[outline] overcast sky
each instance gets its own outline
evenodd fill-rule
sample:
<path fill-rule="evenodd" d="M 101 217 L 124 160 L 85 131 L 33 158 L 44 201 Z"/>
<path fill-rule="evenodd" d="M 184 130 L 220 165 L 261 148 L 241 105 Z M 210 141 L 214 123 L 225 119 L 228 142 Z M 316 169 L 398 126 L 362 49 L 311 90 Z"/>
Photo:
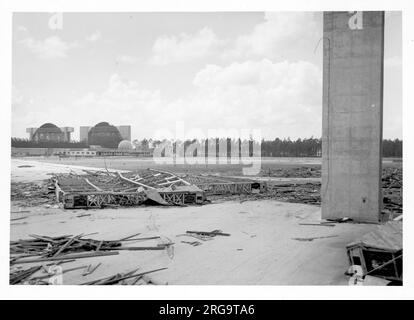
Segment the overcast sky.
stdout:
<path fill-rule="evenodd" d="M 175 130 L 176 121 L 184 121 L 185 130 L 198 129 L 207 134 L 207 129 L 261 129 L 263 137 L 273 139 L 277 137 L 320 137 L 322 106 L 322 44 L 316 47 L 322 35 L 322 13 L 255 13 L 100 13 L 73 13 L 63 14 L 63 29 L 51 29 L 48 22 L 52 14 L 30 13 L 15 13 L 13 17 L 13 78 L 12 137 L 27 137 L 26 128 L 39 126 L 49 121 L 61 127 L 70 126 L 75 128 L 74 138 L 79 139 L 79 125 L 92 126 L 101 121 L 107 121 L 115 125 L 132 125 L 132 139 L 153 136 L 160 129 Z M 385 28 L 384 134 L 384 138 L 402 138 L 402 98 L 401 13 L 386 13 Z"/>

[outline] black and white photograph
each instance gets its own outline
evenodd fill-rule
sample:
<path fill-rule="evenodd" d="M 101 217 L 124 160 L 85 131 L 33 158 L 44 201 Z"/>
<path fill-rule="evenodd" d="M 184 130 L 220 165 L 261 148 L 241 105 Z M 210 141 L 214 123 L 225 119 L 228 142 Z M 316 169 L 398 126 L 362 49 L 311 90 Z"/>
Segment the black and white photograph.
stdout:
<path fill-rule="evenodd" d="M 403 74 L 403 31 L 404 10 L 376 8 L 350 10 L 344 1 L 343 10 L 275 9 L 188 10 L 182 7 L 154 10 L 138 9 L 100 10 L 99 6 L 82 10 L 9 10 L 10 61 L 5 60 L 10 70 L 9 114 L 4 120 L 10 130 L 3 133 L 5 186 L 3 204 L 5 261 L 8 265 L 8 288 L 30 288 L 34 286 L 102 286 L 133 286 L 144 295 L 147 286 L 159 288 L 197 286 L 254 288 L 281 286 L 343 287 L 368 286 L 405 286 L 403 262 L 403 161 L 403 143 L 412 136 L 403 135 Z"/>

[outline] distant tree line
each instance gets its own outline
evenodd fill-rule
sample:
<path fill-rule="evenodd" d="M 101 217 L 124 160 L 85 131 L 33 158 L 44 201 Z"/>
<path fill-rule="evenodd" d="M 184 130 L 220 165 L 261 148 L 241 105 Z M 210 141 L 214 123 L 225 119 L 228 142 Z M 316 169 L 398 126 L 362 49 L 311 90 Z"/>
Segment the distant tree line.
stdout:
<path fill-rule="evenodd" d="M 72 141 L 70 142 L 64 142 L 44 141 L 40 142 L 32 141 L 28 140 L 30 139 L 15 138 L 11 138 L 11 145 L 12 147 L 21 148 L 87 148 L 89 147 L 87 143 L 83 142 Z"/>
<path fill-rule="evenodd" d="M 257 141 L 226 138 L 221 138 L 197 140 L 197 139 L 182 141 L 171 141 L 172 153 L 182 157 L 191 146 L 193 156 L 207 155 L 210 152 L 217 156 L 223 157 L 233 155 L 240 155 L 242 150 L 249 150 L 249 156 L 253 156 L 253 151 L 261 149 L 261 155 L 264 157 L 321 157 L 321 139 L 312 138 L 291 140 L 290 138 L 269 140 L 262 140 L 260 145 Z M 51 141 L 47 142 L 37 142 L 26 139 L 11 138 L 11 147 L 28 148 L 87 148 L 88 144 L 84 142 L 55 142 Z M 402 140 L 396 139 L 383 139 L 383 157 L 402 157 Z M 145 149 L 149 147 L 154 147 L 169 140 L 162 140 L 143 139 L 142 141 L 134 140 L 134 145 L 140 145 Z M 233 149 L 238 148 L 238 150 Z"/>
<path fill-rule="evenodd" d="M 320 157 L 322 154 L 322 143 L 321 138 L 309 138 L 292 140 L 289 138 L 281 139 L 277 138 L 273 140 L 261 140 L 261 155 L 264 157 Z M 189 146 L 196 144 L 203 154 L 207 154 L 209 146 L 217 156 L 230 156 L 230 154 L 239 154 L 241 150 L 241 146 L 248 144 L 249 152 L 250 157 L 253 153 L 253 145 L 258 143 L 251 140 L 238 140 L 227 138 L 218 138 L 198 141 L 197 139 L 183 141 L 178 141 L 172 142 L 172 153 L 179 155 L 183 155 Z M 402 140 L 396 139 L 383 139 L 383 157 L 402 157 Z M 148 142 L 154 146 L 166 141 L 144 139 L 143 144 L 147 144 Z M 230 149 L 238 146 L 239 151 Z M 192 155 L 197 156 L 197 149 Z M 227 149 L 219 147 L 227 145 Z"/>
<path fill-rule="evenodd" d="M 281 140 L 282 139 L 277 138 L 273 140 L 262 140 L 261 148 L 262 152 L 262 156 L 275 157 L 316 157 L 321 156 L 321 139 L 317 139 L 312 137 L 307 139 L 302 139 L 292 140 L 289 138 Z"/>
<path fill-rule="evenodd" d="M 393 140 L 389 139 L 384 139 L 382 144 L 383 152 L 382 152 L 384 157 L 402 157 L 403 150 L 403 144 L 402 140 L 396 139 Z"/>

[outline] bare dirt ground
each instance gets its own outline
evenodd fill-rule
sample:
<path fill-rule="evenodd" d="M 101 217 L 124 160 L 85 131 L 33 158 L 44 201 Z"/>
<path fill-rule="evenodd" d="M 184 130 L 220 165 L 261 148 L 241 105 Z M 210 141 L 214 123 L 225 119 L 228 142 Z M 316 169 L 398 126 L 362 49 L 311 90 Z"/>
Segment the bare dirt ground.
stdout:
<path fill-rule="evenodd" d="M 300 225 L 305 222 L 316 222 L 320 220 L 320 207 L 302 204 L 281 202 L 270 199 L 252 201 L 248 199 L 217 199 L 211 204 L 201 206 L 173 207 L 146 206 L 131 208 L 87 210 L 63 210 L 58 205 L 38 204 L 23 207 L 20 201 L 11 201 L 10 240 L 26 239 L 31 234 L 54 236 L 98 232 L 91 238 L 113 240 L 139 233 L 141 237 L 161 236 L 161 239 L 142 241 L 130 245 L 152 246 L 170 240 L 175 244 L 169 250 L 145 251 L 121 251 L 120 255 L 80 259 L 64 265 L 64 269 L 102 262 L 101 266 L 91 275 L 83 276 L 81 270 L 64 273 L 63 284 L 77 284 L 137 268 L 144 271 L 165 267 L 169 268 L 150 275 L 156 283 L 204 285 L 214 284 L 267 285 L 347 285 L 347 278 L 344 273 L 348 267 L 345 246 L 354 239 L 374 229 L 376 225 L 362 224 L 337 224 L 333 227 Z M 50 163 L 12 159 L 12 181 L 29 182 L 39 182 L 50 177 L 48 173 L 81 170 L 83 165 L 89 167 L 94 163 L 89 160 L 76 162 L 77 168 L 67 163 Z M 189 230 L 213 231 L 218 229 L 230 234 L 229 238 L 216 236 L 196 247 L 182 242 L 198 240 L 181 234 Z M 334 236 L 311 241 L 301 241 L 294 238 Z M 101 163 L 95 163 L 92 167 L 100 167 Z M 116 169 L 127 169 L 126 165 Z"/>
<path fill-rule="evenodd" d="M 133 170 L 149 168 L 172 171 L 176 173 L 204 173 L 217 174 L 229 176 L 239 176 L 243 174 L 242 171 L 243 167 L 247 167 L 251 166 L 247 160 L 245 164 L 194 164 L 190 166 L 183 164 L 162 164 L 158 163 L 151 158 L 121 157 L 77 158 L 39 157 L 37 157 L 32 160 L 63 165 L 105 168 L 105 167 L 120 170 Z M 321 158 L 292 158 L 288 157 L 284 158 L 269 158 L 260 158 L 261 168 L 259 176 L 269 177 L 301 178 L 320 177 Z M 383 167 L 401 167 L 403 163 L 398 159 L 387 158 L 383 160 Z M 304 176 L 304 171 L 308 172 Z M 157 160 L 162 161 L 163 158 Z"/>

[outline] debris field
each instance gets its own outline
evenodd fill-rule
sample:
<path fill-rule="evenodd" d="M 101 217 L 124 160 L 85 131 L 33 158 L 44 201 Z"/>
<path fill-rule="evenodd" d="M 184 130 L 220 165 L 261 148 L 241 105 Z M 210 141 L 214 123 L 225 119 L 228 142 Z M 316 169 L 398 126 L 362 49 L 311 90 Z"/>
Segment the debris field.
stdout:
<path fill-rule="evenodd" d="M 52 173 L 49 180 L 30 182 L 12 182 L 11 198 L 17 211 L 12 211 L 11 226 L 29 232 L 19 232 L 19 237 L 14 236 L 10 242 L 10 284 L 56 284 L 59 275 L 65 274 L 65 281 L 74 282 L 85 285 L 119 285 L 168 284 L 152 275 L 168 273 L 164 279 L 173 279 L 173 283 L 188 283 L 183 276 L 174 278 L 172 272 L 178 271 L 171 262 L 177 249 L 179 255 L 188 254 L 186 248 L 204 252 L 204 258 L 215 254 L 221 244 L 211 245 L 212 240 L 218 238 L 233 238 L 230 233 L 221 231 L 235 224 L 237 240 L 232 240 L 235 252 L 250 254 L 251 248 L 260 248 L 259 253 L 263 250 L 263 235 L 267 244 L 270 237 L 262 234 L 266 225 L 280 225 L 276 222 L 266 223 L 267 219 L 279 219 L 286 224 L 286 231 L 270 243 L 286 243 L 282 246 L 270 246 L 276 255 L 285 251 L 302 250 L 302 254 L 307 252 L 306 246 L 316 249 L 320 244 L 329 247 L 329 243 L 336 243 L 335 247 L 345 248 L 356 236 L 372 229 L 368 226 L 359 226 L 356 234 L 355 227 L 342 227 L 346 221 L 319 221 L 316 212 L 309 216 L 308 209 L 297 215 L 288 210 L 285 217 L 271 214 L 265 218 L 258 208 L 266 201 L 278 201 L 302 204 L 310 204 L 317 208 L 320 204 L 320 182 L 316 180 L 319 173 L 317 169 L 308 170 L 304 168 L 294 169 L 291 174 L 278 172 L 282 179 L 267 179 L 263 176 L 255 178 L 224 176 L 218 174 L 184 173 L 180 174 L 154 169 L 144 169 L 126 172 L 82 169 L 82 172 Z M 140 223 L 134 234 L 127 237 L 109 236 L 94 238 L 92 231 L 102 231 L 103 224 L 99 220 L 104 218 L 106 210 L 83 210 L 106 208 L 121 219 L 124 208 L 138 206 L 149 213 L 145 231 Z M 389 167 L 383 169 L 384 210 L 388 210 L 397 216 L 402 213 L 402 168 Z M 79 222 L 68 228 L 59 227 L 59 223 L 73 223 L 65 218 L 43 227 L 31 228 L 32 223 L 37 220 L 36 216 L 20 214 L 31 211 L 32 207 L 42 207 L 61 212 L 68 212 L 68 218 L 89 221 L 85 232 L 80 234 Z M 279 269 L 279 275 L 270 273 L 265 277 L 245 281 L 272 283 L 326 283 L 334 274 L 333 267 L 328 276 L 303 273 L 300 277 L 297 270 L 291 275 Z M 177 208 L 175 214 L 162 216 L 164 232 L 156 221 L 163 209 L 155 209 L 154 205 L 159 208 L 172 207 L 205 208 L 204 213 L 196 216 L 198 223 L 192 225 L 193 218 L 175 228 L 175 235 L 170 233 L 172 219 L 185 208 Z M 227 216 L 227 212 L 215 209 L 216 224 L 205 223 L 209 217 L 210 206 L 235 202 L 243 203 L 233 217 Z M 144 252 L 163 252 L 170 260 L 161 259 L 157 264 Z M 243 267 L 244 261 L 232 256 L 240 270 L 250 270 L 250 263 Z M 223 283 L 231 283 L 239 278 L 223 271 L 228 277 Z M 241 245 L 238 241 L 244 235 L 254 243 Z M 336 270 L 345 262 L 329 258 Z M 133 260 L 138 259 L 134 266 L 130 263 L 124 266 L 126 256 Z M 210 283 L 203 273 L 197 281 Z M 143 253 L 146 257 L 143 267 L 139 266 Z M 248 226 L 255 221 L 258 223 L 255 230 Z M 56 226 L 62 233 L 47 229 Z M 380 265 L 390 263 L 385 257 Z M 212 261 L 206 266 L 206 270 L 211 270 Z M 182 232 L 186 227 L 195 228 Z M 229 254 L 220 253 L 225 259 Z M 219 273 L 213 281 L 219 281 Z M 266 261 L 267 255 L 259 258 Z M 251 200 L 265 200 L 256 203 Z M 397 251 L 394 258 L 400 258 Z M 298 221 L 292 220 L 292 214 Z M 370 263 L 375 268 L 375 261 Z"/>

